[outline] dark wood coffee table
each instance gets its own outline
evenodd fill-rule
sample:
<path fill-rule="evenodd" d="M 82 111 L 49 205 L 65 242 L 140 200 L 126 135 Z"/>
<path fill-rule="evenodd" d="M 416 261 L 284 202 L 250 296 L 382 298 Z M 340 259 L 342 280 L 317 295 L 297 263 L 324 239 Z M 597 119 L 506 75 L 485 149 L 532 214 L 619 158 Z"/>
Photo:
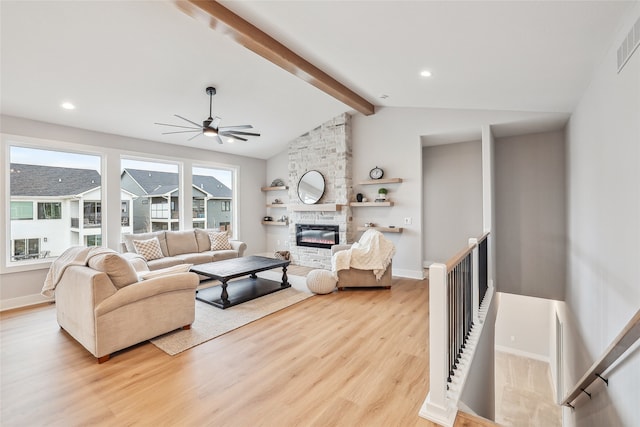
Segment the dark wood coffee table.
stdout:
<path fill-rule="evenodd" d="M 191 266 L 191 271 L 220 281 L 222 289 L 220 293 L 218 287 L 214 287 L 198 290 L 196 294 L 196 299 L 223 309 L 284 289 L 291 287 L 288 281 L 286 270 L 291 261 L 281 260 L 258 256 L 249 256 Z M 282 282 L 257 277 L 255 273 L 277 268 L 282 266 Z M 229 281 L 246 275 L 250 276 L 244 279 Z M 228 289 L 229 284 L 233 285 Z"/>

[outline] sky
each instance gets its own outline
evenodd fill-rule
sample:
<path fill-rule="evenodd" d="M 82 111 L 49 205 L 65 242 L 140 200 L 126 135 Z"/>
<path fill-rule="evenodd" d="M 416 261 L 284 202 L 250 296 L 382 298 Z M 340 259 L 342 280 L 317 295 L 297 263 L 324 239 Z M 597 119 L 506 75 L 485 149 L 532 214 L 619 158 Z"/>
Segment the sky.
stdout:
<path fill-rule="evenodd" d="M 16 163 L 85 169 L 92 169 L 100 172 L 100 156 L 57 151 L 28 148 L 15 146 L 10 146 L 10 163 Z M 178 173 L 178 166 L 176 163 L 170 163 L 154 162 L 126 159 L 122 159 L 121 164 L 123 168 L 128 168 Z M 228 170 L 199 167 L 193 167 L 193 173 L 198 175 L 213 176 L 228 187 L 232 189 L 232 172 Z"/>

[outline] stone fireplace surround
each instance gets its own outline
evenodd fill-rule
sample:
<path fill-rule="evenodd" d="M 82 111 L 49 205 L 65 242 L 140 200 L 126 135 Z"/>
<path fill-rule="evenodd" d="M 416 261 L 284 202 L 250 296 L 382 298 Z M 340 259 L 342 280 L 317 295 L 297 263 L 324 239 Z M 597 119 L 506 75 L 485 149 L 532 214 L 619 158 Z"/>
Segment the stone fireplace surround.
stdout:
<path fill-rule="evenodd" d="M 288 242 L 292 261 L 296 264 L 309 267 L 331 269 L 331 249 L 296 246 L 296 224 L 316 224 L 337 225 L 339 229 L 339 244 L 352 243 L 355 232 L 351 219 L 351 212 L 348 204 L 353 195 L 352 178 L 351 119 L 348 114 L 343 114 L 325 123 L 291 142 L 288 147 L 288 165 L 289 199 L 290 205 L 296 205 L 296 209 L 289 208 Z M 325 178 L 325 193 L 317 204 L 335 204 L 339 207 L 334 210 L 299 210 L 304 208 L 297 195 L 297 184 L 302 175 L 309 170 L 318 170 Z M 310 209 L 314 209 L 315 205 L 309 205 Z"/>

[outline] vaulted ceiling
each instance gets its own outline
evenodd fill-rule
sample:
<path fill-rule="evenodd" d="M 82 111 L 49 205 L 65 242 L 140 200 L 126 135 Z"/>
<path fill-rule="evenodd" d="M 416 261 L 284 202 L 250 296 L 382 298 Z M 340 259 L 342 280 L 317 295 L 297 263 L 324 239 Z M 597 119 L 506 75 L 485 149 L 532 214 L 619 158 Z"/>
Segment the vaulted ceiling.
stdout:
<path fill-rule="evenodd" d="M 0 2 L 1 26 L 1 114 L 179 145 L 186 145 L 266 159 L 283 149 L 295 137 L 352 108 L 238 44 L 233 38 L 184 12 L 174 1 L 5 1 Z M 378 107 L 397 107 L 484 109 L 571 113 L 589 82 L 595 66 L 601 61 L 623 16 L 631 10 L 636 1 L 222 1 L 224 6 L 268 34 Z M 209 105 L 205 89 L 209 84 L 217 88 L 212 111 L 222 118 L 222 126 L 251 123 L 263 136 L 246 141 L 219 145 L 202 135 L 188 142 L 189 134 L 160 135 L 165 130 L 153 122 L 181 124 L 175 113 L 199 123 L 207 118 Z M 73 102 L 77 108 L 70 112 L 59 107 L 63 101 Z M 426 79 L 418 74 L 427 68 L 433 75 Z"/>

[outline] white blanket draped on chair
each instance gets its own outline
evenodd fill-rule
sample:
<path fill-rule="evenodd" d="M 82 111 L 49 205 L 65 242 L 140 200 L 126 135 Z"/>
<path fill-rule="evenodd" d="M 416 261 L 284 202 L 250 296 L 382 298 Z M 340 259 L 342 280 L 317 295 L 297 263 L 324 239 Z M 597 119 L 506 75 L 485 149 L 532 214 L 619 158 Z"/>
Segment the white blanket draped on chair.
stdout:
<path fill-rule="evenodd" d="M 75 246 L 67 249 L 53 261 L 47 274 L 41 294 L 46 297 L 54 297 L 55 288 L 67 267 L 74 265 L 86 265 L 89 259 L 96 255 L 107 252 L 114 252 L 110 248 L 94 247 Z"/>
<path fill-rule="evenodd" d="M 339 270 L 354 268 L 364 270 L 372 270 L 377 280 L 382 277 L 387 267 L 391 262 L 396 250 L 394 244 L 383 236 L 385 235 L 374 229 L 369 229 L 361 236 L 360 240 L 352 245 L 350 249 L 336 252 L 332 258 L 332 270 L 336 275 Z"/>

